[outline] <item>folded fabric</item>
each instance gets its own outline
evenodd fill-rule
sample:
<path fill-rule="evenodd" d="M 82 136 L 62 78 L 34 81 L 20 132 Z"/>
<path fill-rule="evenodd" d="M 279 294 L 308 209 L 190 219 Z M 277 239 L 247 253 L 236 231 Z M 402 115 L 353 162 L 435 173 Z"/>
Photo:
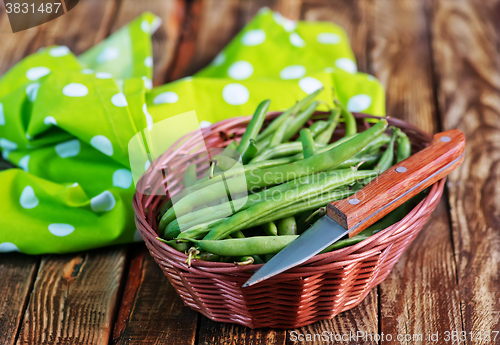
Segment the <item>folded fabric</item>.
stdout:
<path fill-rule="evenodd" d="M 128 142 L 135 134 L 159 121 L 194 109 L 202 126 L 227 118 L 250 114 L 263 99 L 271 98 L 271 110 L 282 110 L 322 86 L 326 89 L 319 96 L 325 103 L 325 109 L 332 104 L 332 93 L 351 110 L 384 116 L 384 92 L 379 82 L 371 76 L 358 72 L 345 32 L 331 23 L 291 21 L 268 9 L 263 9 L 206 68 L 195 75 L 152 89 L 152 56 L 151 35 L 162 22 L 151 13 L 145 13 L 98 45 L 76 58 L 65 46 L 49 47 L 23 59 L 0 79 L 0 146 L 3 158 L 20 167 L 0 171 L 0 252 L 17 251 L 30 254 L 62 253 L 142 240 L 135 229 L 131 204 L 134 188 L 128 155 Z"/>

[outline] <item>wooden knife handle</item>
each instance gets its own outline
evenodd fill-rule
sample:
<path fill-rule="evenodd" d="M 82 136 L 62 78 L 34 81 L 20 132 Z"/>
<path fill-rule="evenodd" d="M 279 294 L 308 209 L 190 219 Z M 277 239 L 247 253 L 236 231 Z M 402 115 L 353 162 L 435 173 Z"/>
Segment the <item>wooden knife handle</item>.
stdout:
<path fill-rule="evenodd" d="M 435 134 L 429 146 L 390 168 L 384 172 L 358 192 L 346 199 L 330 203 L 327 208 L 328 215 L 346 229 L 353 229 L 349 236 L 354 236 L 423 190 L 446 176 L 462 163 L 465 146 L 465 137 L 461 131 L 455 129 Z"/>

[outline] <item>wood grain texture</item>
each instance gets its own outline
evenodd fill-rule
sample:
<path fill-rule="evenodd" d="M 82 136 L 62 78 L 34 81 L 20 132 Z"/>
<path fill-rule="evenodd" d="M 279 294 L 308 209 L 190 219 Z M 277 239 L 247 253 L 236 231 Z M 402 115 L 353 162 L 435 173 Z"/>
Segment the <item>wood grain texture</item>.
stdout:
<path fill-rule="evenodd" d="M 349 233 L 349 237 L 356 235 L 399 206 L 428 187 L 445 177 L 462 163 L 465 146 L 465 137 L 461 131 L 455 129 L 435 134 L 429 146 L 401 162 L 394 165 L 349 198 L 333 202 L 327 205 L 327 214 L 344 228 L 354 230 Z M 357 200 L 358 204 L 351 204 L 351 200 Z M 401 168 L 405 169 L 399 172 Z"/>
<path fill-rule="evenodd" d="M 383 84 L 386 92 L 386 111 L 388 115 L 400 118 L 431 134 L 439 131 L 433 86 L 431 49 L 429 25 L 424 0 L 404 0 L 395 2 L 390 0 L 382 0 L 377 2 L 374 8 L 373 45 L 370 51 L 370 69 Z"/>
<path fill-rule="evenodd" d="M 150 255 L 145 246 L 141 244 L 134 248 L 125 288 L 113 334 L 112 344 L 167 344 L 171 345 L 184 344 L 194 344 L 199 314 L 184 305 L 172 286 L 157 264 Z"/>
<path fill-rule="evenodd" d="M 215 322 L 203 316 L 202 315 L 199 333 L 198 345 L 211 345 L 213 344 L 228 345 L 232 344 L 237 345 L 274 345 L 285 344 L 285 331 L 281 330 L 267 329 L 255 329 L 253 330 L 243 326 L 234 324 Z"/>
<path fill-rule="evenodd" d="M 0 344 L 7 345 L 15 344 L 16 337 L 29 297 L 30 292 L 38 269 L 39 258 L 34 256 L 30 256 L 14 253 L 0 254 Z"/>
<path fill-rule="evenodd" d="M 17 344 L 107 344 L 110 337 L 111 328 L 117 304 L 118 292 L 125 265 L 125 247 L 114 247 L 101 249 L 80 254 L 46 256 L 42 259 L 19 336 Z"/>
<path fill-rule="evenodd" d="M 371 45 L 371 38 L 370 32 L 373 28 L 373 14 L 374 0 L 338 0 L 334 2 L 330 0 L 308 0 L 303 2 L 302 11 L 302 18 L 311 21 L 330 21 L 340 26 L 346 31 L 350 41 L 350 44 L 355 56 L 359 71 L 365 72 L 369 72 L 368 50 Z"/>
<path fill-rule="evenodd" d="M 38 34 L 33 45 L 36 49 L 52 45 L 64 45 L 69 47 L 74 54 L 78 55 L 82 53 L 104 39 L 108 35 L 117 7 L 117 0 L 109 0 L 105 1 L 99 0 L 85 0 L 78 3 L 75 8 L 64 15 L 50 22 L 38 26 Z"/>
<path fill-rule="evenodd" d="M 3 1 L 0 4 L 0 42 L 2 52 L 0 55 L 0 76 L 4 74 L 9 69 L 25 56 L 36 51 L 33 45 L 39 32 L 38 27 L 33 28 L 19 32 L 13 34 Z"/>
<path fill-rule="evenodd" d="M 451 234 L 446 211 L 446 201 L 442 200 L 426 227 L 415 240 L 409 250 L 399 259 L 390 275 L 379 285 L 380 333 L 391 334 L 394 340 L 382 343 L 407 344 L 413 343 L 403 340 L 398 342 L 397 335 L 428 334 L 433 331 L 443 335 L 445 331 L 462 331 L 455 271 L 456 267 L 453 257 Z M 439 131 L 432 74 L 432 57 L 428 16 L 423 2 L 410 0 L 394 1 L 383 0 L 377 2 L 374 10 L 373 45 L 370 50 L 370 70 L 382 83 L 385 88 L 387 97 L 387 115 L 394 117 L 401 118 L 431 133 Z"/>
<path fill-rule="evenodd" d="M 453 231 L 453 240 L 464 330 L 472 333 L 473 339 L 468 338 L 467 344 L 482 344 L 499 343 L 500 335 L 495 341 L 484 339 L 485 332 L 500 331 L 500 213 L 498 196 L 500 189 L 500 129 L 498 125 L 500 118 L 500 32 L 498 24 L 500 20 L 500 1 L 437 1 L 433 2 L 432 36 L 436 69 L 439 107 L 444 128 L 460 128 L 468 138 L 464 164 L 449 179 L 449 198 Z"/>
<path fill-rule="evenodd" d="M 453 331 L 462 332 L 459 295 L 456 281 L 456 269 L 451 241 L 447 203 L 443 198 L 416 239 L 395 265 L 392 272 L 379 286 L 380 297 L 379 301 L 381 328 L 380 332 L 392 336 L 392 341 L 380 342 L 384 344 L 429 344 L 427 336 L 438 333 L 441 342 L 434 343 L 444 343 L 445 332 Z M 409 336 L 411 340 L 406 339 L 398 340 L 397 335 Z M 448 344 L 465 344 L 461 341 L 449 341 Z M 421 334 L 424 341 L 418 341 Z"/>
<path fill-rule="evenodd" d="M 193 74 L 209 63 L 231 39 L 242 26 L 239 22 L 238 6 L 239 0 L 233 0 L 220 1 L 214 0 L 194 0 L 189 4 L 187 16 L 182 28 L 182 33 L 172 70 L 167 77 L 168 80 L 175 80 L 179 78 Z"/>
<path fill-rule="evenodd" d="M 215 57 L 231 40 L 255 15 L 263 7 L 268 7 L 279 12 L 286 17 L 293 19 L 299 19 L 301 7 L 301 0 L 226 0 L 222 1 L 216 0 L 193 0 L 188 7 L 188 14 L 182 30 L 182 34 L 173 69 L 169 75 L 167 80 L 173 80 L 193 74 L 209 64 Z"/>
<path fill-rule="evenodd" d="M 186 13 L 186 1 L 182 0 L 168 0 L 164 1 L 152 0 L 143 1 L 129 0 L 122 0 L 111 31 L 113 32 L 119 29 L 144 12 L 149 11 L 158 16 L 162 21 L 161 25 L 152 36 L 154 69 L 153 82 L 154 86 L 160 85 L 166 82 L 166 77 L 172 67 L 180 38 L 182 26 L 184 22 Z"/>

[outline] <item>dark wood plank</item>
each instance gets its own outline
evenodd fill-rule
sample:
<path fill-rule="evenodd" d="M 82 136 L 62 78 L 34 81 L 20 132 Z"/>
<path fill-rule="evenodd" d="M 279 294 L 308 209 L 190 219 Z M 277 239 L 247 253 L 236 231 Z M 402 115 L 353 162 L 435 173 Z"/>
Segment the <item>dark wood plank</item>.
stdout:
<path fill-rule="evenodd" d="M 146 1 L 122 0 L 121 4 L 112 28 L 112 32 L 117 30 L 144 12 L 149 11 L 161 18 L 162 24 L 152 36 L 154 68 L 153 84 L 156 86 L 165 83 L 167 74 L 170 70 L 174 61 L 176 51 L 179 43 L 182 25 L 183 25 L 186 13 L 186 0 L 169 0 L 165 1 L 151 0 Z"/>
<path fill-rule="evenodd" d="M 374 15 L 375 19 L 373 34 L 373 45 L 370 51 L 370 69 L 385 87 L 387 102 L 387 114 L 400 118 L 430 133 L 439 132 L 433 87 L 432 66 L 428 24 L 423 0 L 394 2 L 385 0 L 376 2 Z"/>
<path fill-rule="evenodd" d="M 467 344 L 485 344 L 500 343 L 500 333 L 495 340 L 484 337 L 487 332 L 500 331 L 500 229 L 498 193 L 500 186 L 500 131 L 498 124 L 500 116 L 500 32 L 498 24 L 500 20 L 500 1 L 445 1 L 433 1 L 432 35 L 437 78 L 439 108 L 444 128 L 459 128 L 466 134 L 467 146 L 464 164 L 450 176 L 448 184 L 453 234 L 453 243 L 457 265 L 458 285 L 461 301 L 462 322 L 467 333 Z"/>
<path fill-rule="evenodd" d="M 260 8 L 267 7 L 278 11 L 287 18 L 300 19 L 301 0 L 226 0 L 222 1 L 216 0 L 194 0 L 189 3 L 187 17 L 183 26 L 181 38 L 172 70 L 168 75 L 168 80 L 173 80 L 193 74 L 209 64 L 215 57 L 230 41 L 255 15 Z"/>
<path fill-rule="evenodd" d="M 371 43 L 370 32 L 373 28 L 373 12 L 374 0 L 359 0 L 355 1 L 349 0 L 338 0 L 334 2 L 327 0 L 308 0 L 304 2 L 302 9 L 302 15 L 303 19 L 313 21 L 330 21 L 340 26 L 347 32 L 351 46 L 355 55 L 359 71 L 368 72 L 368 57 L 367 52 Z"/>
<path fill-rule="evenodd" d="M 246 345 L 255 345 L 259 344 L 272 345 L 285 344 L 285 333 L 283 330 L 271 329 L 257 329 L 253 330 L 243 326 L 234 324 L 214 322 L 203 316 L 202 317 L 199 333 L 198 345 L 210 345 L 214 344 L 227 345 L 231 344 Z"/>
<path fill-rule="evenodd" d="M 182 30 L 178 48 L 176 52 L 172 69 L 167 75 L 167 81 L 175 80 L 193 74 L 209 63 L 222 49 L 232 38 L 244 24 L 239 21 L 239 16 L 238 12 L 239 0 L 233 0 L 219 1 L 215 0 L 194 0 L 188 5 L 186 19 L 182 26 Z"/>
<path fill-rule="evenodd" d="M 39 32 L 39 27 L 33 28 L 19 32 L 13 34 L 3 1 L 0 4 L 0 39 L 2 51 L 0 55 L 0 76 L 2 75 L 16 63 L 27 55 L 36 51 L 33 45 Z"/>
<path fill-rule="evenodd" d="M 121 246 L 68 255 L 55 255 L 45 256 L 42 260 L 19 336 L 17 344 L 108 344 L 113 320 L 116 310 L 119 287 L 124 273 L 126 248 Z"/>
<path fill-rule="evenodd" d="M 439 332 L 443 337 L 445 331 L 455 330 L 461 331 L 460 316 L 455 273 L 456 267 L 453 257 L 452 244 L 445 200 L 443 200 L 425 227 L 406 253 L 400 258 L 393 271 L 379 287 L 380 299 L 380 333 L 391 334 L 393 341 L 387 343 L 413 343 L 406 340 L 398 341 L 397 335 L 409 336 L 418 335 L 427 336 L 431 333 Z M 404 120 L 432 133 L 439 131 L 435 100 L 433 91 L 432 64 L 427 18 L 423 1 L 404 0 L 396 2 L 388 1 L 376 2 L 374 15 L 373 44 L 370 54 L 370 66 L 374 75 L 380 79 L 385 88 L 387 96 L 387 114 Z"/>
<path fill-rule="evenodd" d="M 41 25 L 37 27 L 39 32 L 33 45 L 37 48 L 53 45 L 64 45 L 69 47 L 74 54 L 78 55 L 84 52 L 102 40 L 108 35 L 117 7 L 118 0 L 109 0 L 105 1 L 99 0 L 85 0 L 79 2 L 74 9 L 62 16 L 50 22 Z"/>
<path fill-rule="evenodd" d="M 125 289 L 113 334 L 112 344 L 167 344 L 171 345 L 182 344 L 194 344 L 199 315 L 188 307 L 184 306 L 180 298 L 159 267 L 150 255 L 145 245 L 135 245 L 133 252 Z"/>
<path fill-rule="evenodd" d="M 25 255 L 14 253 L 5 253 L 0 255 L 0 344 L 9 345 L 15 343 L 17 333 L 22 319 L 38 268 L 39 257 Z"/>

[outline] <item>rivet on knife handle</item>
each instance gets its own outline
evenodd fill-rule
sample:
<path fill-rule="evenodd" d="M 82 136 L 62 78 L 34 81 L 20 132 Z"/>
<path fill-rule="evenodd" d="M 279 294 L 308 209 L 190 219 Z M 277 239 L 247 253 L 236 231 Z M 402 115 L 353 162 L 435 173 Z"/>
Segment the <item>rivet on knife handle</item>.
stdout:
<path fill-rule="evenodd" d="M 362 189 L 347 199 L 330 203 L 327 208 L 327 214 L 346 229 L 354 229 L 348 235 L 352 237 L 366 228 L 415 195 L 447 175 L 463 161 L 463 155 L 465 147 L 465 137 L 461 131 L 455 129 L 435 134 L 429 146 L 390 168 L 375 179 Z"/>

